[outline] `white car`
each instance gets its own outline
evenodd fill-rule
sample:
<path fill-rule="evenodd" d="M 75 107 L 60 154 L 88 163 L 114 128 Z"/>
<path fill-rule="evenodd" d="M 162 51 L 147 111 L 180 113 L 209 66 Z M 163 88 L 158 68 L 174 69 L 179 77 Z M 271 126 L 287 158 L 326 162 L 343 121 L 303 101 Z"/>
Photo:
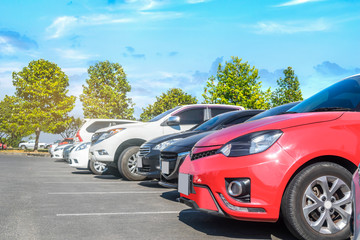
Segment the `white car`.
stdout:
<path fill-rule="evenodd" d="M 23 142 L 19 144 L 19 148 L 24 149 L 24 150 L 27 149 L 34 149 L 35 144 L 35 140 L 30 140 L 27 142 Z M 45 149 L 45 146 L 49 145 L 45 143 L 40 143 L 39 141 L 38 146 L 38 148 L 41 149 Z"/>
<path fill-rule="evenodd" d="M 64 150 L 65 148 L 70 146 L 73 144 L 62 144 L 64 145 L 60 145 L 55 148 L 52 155 L 52 158 L 59 159 L 64 159 L 64 154 L 63 156 Z"/>
<path fill-rule="evenodd" d="M 74 138 L 76 143 L 81 142 L 90 142 L 92 137 L 93 133 L 99 129 L 114 126 L 120 124 L 136 123 L 137 121 L 118 119 L 84 119 L 82 125 L 78 131 L 77 132 Z"/>
<path fill-rule="evenodd" d="M 91 143 L 92 142 L 82 142 L 84 143 L 80 143 L 76 144 L 72 151 L 70 152 L 69 159 L 69 165 L 72 167 L 79 169 L 88 169 L 96 174 L 100 174 L 104 172 L 106 167 L 105 164 L 101 163 L 97 163 L 93 166 L 91 166 L 95 169 L 91 169 L 90 165 L 89 164 L 89 150 Z"/>
<path fill-rule="evenodd" d="M 90 148 L 90 154 L 91 164 L 98 162 L 105 163 L 113 173 L 119 172 L 123 178 L 130 180 L 142 180 L 147 178 L 137 173 L 137 162 L 139 147 L 145 142 L 151 139 L 167 134 L 176 133 L 187 130 L 221 113 L 236 110 L 243 110 L 244 108 L 239 106 L 229 105 L 203 104 L 196 104 L 192 105 L 178 106 L 159 115 L 147 122 L 141 122 L 124 125 L 119 125 L 107 128 L 101 129 L 95 132 L 92 139 L 92 144 Z M 117 168 L 119 171 L 113 171 L 113 168 Z"/>

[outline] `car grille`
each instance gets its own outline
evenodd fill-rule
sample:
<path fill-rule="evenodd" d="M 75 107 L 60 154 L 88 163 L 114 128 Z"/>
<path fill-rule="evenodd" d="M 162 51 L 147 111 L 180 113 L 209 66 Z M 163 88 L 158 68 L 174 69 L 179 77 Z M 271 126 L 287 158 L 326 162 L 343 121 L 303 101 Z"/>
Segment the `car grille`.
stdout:
<path fill-rule="evenodd" d="M 214 155 L 216 154 L 217 150 L 216 148 L 216 150 L 212 150 L 199 153 L 193 154 L 191 156 L 191 160 L 194 160 L 209 156 Z"/>
<path fill-rule="evenodd" d="M 149 152 L 150 154 L 150 146 L 148 145 L 143 145 L 145 146 L 141 146 L 139 150 L 139 156 L 141 157 L 147 155 Z"/>

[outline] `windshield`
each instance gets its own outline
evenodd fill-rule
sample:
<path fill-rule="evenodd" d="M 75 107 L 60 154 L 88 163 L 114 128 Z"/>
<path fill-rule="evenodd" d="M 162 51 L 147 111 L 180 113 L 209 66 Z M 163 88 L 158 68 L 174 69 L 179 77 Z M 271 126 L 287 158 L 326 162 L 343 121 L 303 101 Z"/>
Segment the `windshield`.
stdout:
<path fill-rule="evenodd" d="M 239 112 L 235 110 L 235 111 L 228 112 L 226 113 L 220 114 L 212 118 L 194 129 L 192 130 L 195 131 L 207 131 L 212 129 L 216 127 L 223 122 L 233 115 L 238 113 Z"/>
<path fill-rule="evenodd" d="M 178 106 L 176 107 L 171 109 L 164 112 L 160 114 L 148 121 L 149 122 L 153 122 L 157 121 L 167 115 L 173 112 L 181 107 L 182 106 Z"/>
<path fill-rule="evenodd" d="M 360 75 L 355 77 L 349 78 L 339 82 L 323 90 L 309 98 L 304 101 L 296 106 L 288 110 L 288 112 L 294 112 L 298 113 L 318 111 L 355 111 L 360 101 L 360 87 L 359 83 L 360 79 Z"/>
<path fill-rule="evenodd" d="M 244 122 L 248 122 L 251 121 L 256 120 L 267 117 L 272 116 L 278 115 L 283 113 L 290 109 L 300 103 L 298 102 L 292 102 L 294 103 L 290 103 L 275 107 L 261 113 L 254 116 L 255 117 L 250 118 L 246 121 Z"/>

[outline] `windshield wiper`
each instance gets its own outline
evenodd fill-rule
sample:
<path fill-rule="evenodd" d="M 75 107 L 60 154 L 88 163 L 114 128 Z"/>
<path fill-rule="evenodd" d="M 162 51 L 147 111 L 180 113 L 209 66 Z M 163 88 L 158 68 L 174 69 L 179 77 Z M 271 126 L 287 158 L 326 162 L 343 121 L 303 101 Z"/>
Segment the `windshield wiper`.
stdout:
<path fill-rule="evenodd" d="M 322 108 L 318 108 L 310 111 L 311 112 L 315 112 L 330 111 L 353 111 L 355 110 L 351 108 L 337 107 L 320 107 Z"/>

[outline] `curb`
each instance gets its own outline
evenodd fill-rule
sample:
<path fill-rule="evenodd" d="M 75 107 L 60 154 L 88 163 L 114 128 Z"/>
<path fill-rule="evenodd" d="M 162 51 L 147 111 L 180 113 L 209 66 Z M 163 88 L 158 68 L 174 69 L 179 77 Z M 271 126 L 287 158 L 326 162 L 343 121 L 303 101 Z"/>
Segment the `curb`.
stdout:
<path fill-rule="evenodd" d="M 22 156 L 39 157 L 50 157 L 50 154 L 48 153 L 35 153 L 19 152 L 10 152 L 0 151 L 0 155 L 13 155 Z"/>

